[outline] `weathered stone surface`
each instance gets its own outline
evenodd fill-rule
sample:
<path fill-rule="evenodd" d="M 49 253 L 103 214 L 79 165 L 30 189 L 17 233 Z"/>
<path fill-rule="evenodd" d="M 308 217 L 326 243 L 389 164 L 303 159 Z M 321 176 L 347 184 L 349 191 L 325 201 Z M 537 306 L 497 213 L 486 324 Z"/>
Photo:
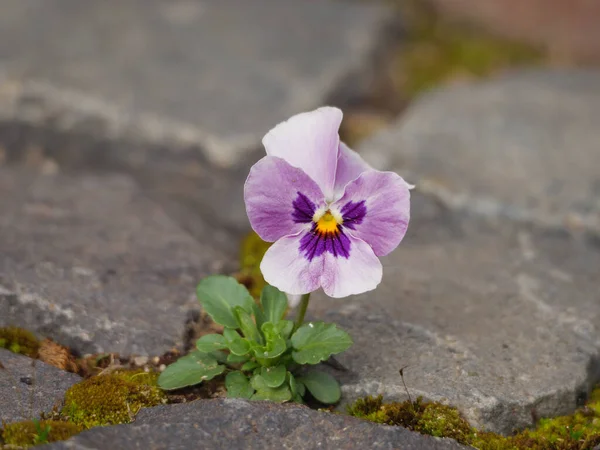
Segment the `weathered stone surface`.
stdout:
<path fill-rule="evenodd" d="M 0 422 L 7 423 L 38 418 L 41 413 L 50 413 L 55 406 L 60 408 L 66 390 L 81 379 L 78 375 L 66 372 L 37 360 L 16 354 L 0 348 Z"/>
<path fill-rule="evenodd" d="M 314 319 L 338 322 L 350 332 L 356 344 L 337 358 L 350 371 L 334 373 L 342 382 L 346 402 L 363 395 L 382 393 L 388 399 L 407 398 L 398 370 L 403 367 L 406 383 L 413 397 L 420 395 L 457 406 L 474 425 L 505 433 L 533 424 L 536 418 L 568 413 L 584 400 L 589 390 L 600 378 L 598 326 L 600 322 L 597 272 L 600 265 L 600 248 L 597 241 L 572 238 L 567 233 L 514 224 L 506 221 L 484 220 L 452 213 L 430 198 L 417 194 L 413 198 L 412 221 L 406 239 L 395 252 L 384 259 L 384 279 L 378 290 L 360 296 L 338 300 L 315 295 L 308 310 Z"/>
<path fill-rule="evenodd" d="M 254 147 L 267 129 L 294 113 L 315 107 L 346 77 L 357 71 L 376 47 L 382 30 L 392 17 L 388 8 L 381 5 L 338 1 L 299 2 L 295 0 L 181 0 L 165 2 L 158 0 L 117 0 L 84 5 L 78 0 L 9 0 L 2 3 L 0 18 L 0 68 L 8 75 L 0 91 L 15 103 L 8 109 L 20 118 L 38 120 L 42 118 L 64 123 L 70 120 L 87 124 L 86 116 L 119 134 L 132 128 L 154 137 L 167 136 L 169 141 L 200 141 L 211 158 L 225 164 L 233 162 L 239 151 Z M 34 34 L 30 30 L 32 22 L 36 24 Z M 31 78 L 44 81 L 22 82 Z"/>
<path fill-rule="evenodd" d="M 600 72 L 589 70 L 551 72 L 537 71 L 517 73 L 477 84 L 439 90 L 416 102 L 398 122 L 396 126 L 363 144 L 362 153 L 375 164 L 399 171 L 422 190 L 436 196 L 450 206 L 489 215 L 499 215 L 559 227 L 565 224 L 600 231 L 600 190 L 600 148 L 598 141 L 600 126 Z"/>
<path fill-rule="evenodd" d="M 141 354 L 160 354 L 179 342 L 187 310 L 198 307 L 195 297 L 195 284 L 203 277 L 212 272 L 223 270 L 229 256 L 213 248 L 216 237 L 225 232 L 205 225 L 204 241 L 197 241 L 184 232 L 164 213 L 163 209 L 147 199 L 130 178 L 124 175 L 42 175 L 14 168 L 0 168 L 0 289 L 0 326 L 10 324 L 36 331 L 83 352 L 106 351 Z"/>
<path fill-rule="evenodd" d="M 232 234 L 239 235 L 247 233 L 248 225 L 243 199 L 243 185 L 251 164 L 257 160 L 255 155 L 240 161 L 235 167 L 221 168 L 208 162 L 197 145 L 177 147 L 173 144 L 131 140 L 112 137 L 106 130 L 81 129 L 76 132 L 63 130 L 52 122 L 44 125 L 10 121 L 4 122 L 0 118 L 0 166 L 23 166 L 42 173 L 51 174 L 64 172 L 81 174 L 122 173 L 129 174 L 139 186 L 139 194 L 148 198 L 165 210 L 168 216 L 185 231 L 200 241 L 210 240 L 217 249 L 235 255 L 239 249 L 238 240 L 230 238 Z"/>
<path fill-rule="evenodd" d="M 184 404 L 164 406 L 142 410 L 133 424 L 93 429 L 65 441 L 44 447 L 50 449 L 104 449 L 123 448 L 186 449 L 199 447 L 209 449 L 280 449 L 284 448 L 305 449 L 330 449 L 353 448 L 386 449 L 457 449 L 466 448 L 449 439 L 439 439 L 414 433 L 400 427 L 382 426 L 350 417 L 315 411 L 299 405 L 284 405 L 267 402 L 251 402 L 235 399 L 199 401 Z"/>

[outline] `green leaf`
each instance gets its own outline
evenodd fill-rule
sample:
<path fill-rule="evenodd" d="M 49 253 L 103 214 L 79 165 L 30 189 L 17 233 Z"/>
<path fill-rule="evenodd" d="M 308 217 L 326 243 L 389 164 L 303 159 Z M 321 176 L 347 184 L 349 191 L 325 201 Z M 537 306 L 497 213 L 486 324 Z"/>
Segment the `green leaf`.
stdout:
<path fill-rule="evenodd" d="M 225 366 L 219 365 L 216 359 L 211 355 L 196 351 L 186 356 L 181 358 L 174 363 L 168 366 L 160 375 L 158 379 L 158 386 L 165 390 L 171 390 L 193 385 L 209 380 L 220 374 L 225 370 Z"/>
<path fill-rule="evenodd" d="M 259 330 L 261 330 L 262 325 L 267 321 L 263 310 L 262 307 L 255 302 L 253 306 L 253 313 L 256 321 L 256 325 Z"/>
<path fill-rule="evenodd" d="M 290 335 L 291 334 L 293 330 L 294 324 L 292 321 L 286 320 L 281 320 L 280 322 L 276 324 L 276 328 L 284 339 L 289 339 Z"/>
<path fill-rule="evenodd" d="M 230 329 L 225 329 L 223 333 L 226 343 L 227 347 L 229 348 L 230 352 L 236 355 L 241 356 L 247 355 L 250 352 L 251 348 L 250 342 L 247 340 L 242 338 L 236 330 Z"/>
<path fill-rule="evenodd" d="M 209 353 L 212 356 L 217 360 L 217 362 L 221 364 L 227 362 L 228 356 L 230 356 L 226 353 L 222 351 L 217 350 Z"/>
<path fill-rule="evenodd" d="M 288 383 L 293 396 L 295 401 L 297 401 L 294 397 L 300 397 L 300 399 L 305 395 L 306 389 L 304 384 L 296 379 L 292 373 L 288 372 Z M 303 403 L 302 399 L 299 403 Z"/>
<path fill-rule="evenodd" d="M 273 324 L 269 322 L 262 325 L 262 330 L 265 337 L 266 343 L 264 346 L 257 346 L 253 348 L 254 353 L 256 357 L 264 360 L 268 359 L 272 359 L 277 357 L 284 353 L 287 348 L 286 342 Z"/>
<path fill-rule="evenodd" d="M 286 378 L 286 367 L 283 365 L 277 365 L 279 366 L 267 367 L 263 367 L 261 370 L 261 376 L 265 382 L 266 386 L 272 388 L 276 388 L 282 385 Z"/>
<path fill-rule="evenodd" d="M 288 380 L 288 384 L 289 384 L 292 395 L 295 396 L 298 394 L 297 383 L 294 376 L 289 372 L 287 372 Z"/>
<path fill-rule="evenodd" d="M 303 398 L 306 393 L 306 388 L 304 384 L 298 379 L 300 378 L 295 378 L 295 382 L 297 394 Z"/>
<path fill-rule="evenodd" d="M 312 371 L 305 374 L 301 377 L 299 377 L 298 381 L 305 385 L 315 399 L 324 404 L 332 404 L 338 402 L 341 396 L 341 391 L 338 382 L 330 375 L 324 372 Z"/>
<path fill-rule="evenodd" d="M 245 339 L 240 338 L 236 340 L 228 342 L 228 346 L 231 353 L 239 356 L 243 356 L 247 355 L 250 351 L 251 347 L 250 343 Z"/>
<path fill-rule="evenodd" d="M 245 287 L 231 277 L 217 275 L 208 277 L 202 280 L 197 288 L 197 296 L 203 308 L 211 317 L 215 322 L 230 328 L 237 328 L 237 322 L 233 314 L 232 308 L 236 306 L 240 306 L 248 312 L 252 311 L 254 300 Z"/>
<path fill-rule="evenodd" d="M 227 358 L 226 362 L 231 364 L 235 364 L 244 363 L 248 361 L 248 357 L 246 356 L 242 356 L 231 353 L 227 356 Z"/>
<path fill-rule="evenodd" d="M 284 402 L 288 401 L 292 399 L 292 395 L 290 389 L 286 384 L 276 388 L 264 388 L 257 391 L 251 398 L 253 400 L 268 400 L 276 402 Z"/>
<path fill-rule="evenodd" d="M 203 336 L 197 340 L 196 345 L 197 350 L 202 352 L 209 353 L 213 351 L 218 350 L 226 349 L 227 345 L 224 336 L 220 334 L 209 334 Z"/>
<path fill-rule="evenodd" d="M 344 351 L 352 345 L 352 341 L 349 335 L 344 331 L 337 328 L 335 324 L 328 324 L 321 322 L 313 322 L 302 325 L 292 336 L 291 340 L 294 351 L 292 355 L 295 361 L 300 364 L 316 364 L 329 358 L 332 354 L 336 354 Z"/>
<path fill-rule="evenodd" d="M 276 325 L 282 320 L 286 312 L 288 305 L 287 298 L 285 294 L 275 287 L 267 284 L 262 291 L 260 300 L 264 313 L 264 322 L 270 322 Z"/>
<path fill-rule="evenodd" d="M 238 332 L 234 329 L 229 328 L 225 328 L 223 332 L 223 335 L 226 341 L 233 341 L 238 339 L 242 339 Z"/>
<path fill-rule="evenodd" d="M 247 361 L 247 362 L 243 364 L 240 370 L 245 371 L 251 371 L 260 366 L 258 362 L 250 360 L 252 361 Z"/>
<path fill-rule="evenodd" d="M 259 344 L 262 344 L 262 338 L 251 315 L 240 306 L 237 306 L 233 308 L 234 315 L 239 327 L 246 338 Z"/>
<path fill-rule="evenodd" d="M 247 377 L 243 373 L 238 371 L 234 371 L 227 374 L 225 380 L 225 384 L 227 392 L 227 397 L 232 398 L 243 398 L 250 399 L 255 391 L 251 386 L 249 382 Z"/>
<path fill-rule="evenodd" d="M 250 383 L 253 388 L 257 390 L 266 389 L 268 388 L 266 382 L 263 377 L 259 374 L 254 374 L 250 380 Z"/>

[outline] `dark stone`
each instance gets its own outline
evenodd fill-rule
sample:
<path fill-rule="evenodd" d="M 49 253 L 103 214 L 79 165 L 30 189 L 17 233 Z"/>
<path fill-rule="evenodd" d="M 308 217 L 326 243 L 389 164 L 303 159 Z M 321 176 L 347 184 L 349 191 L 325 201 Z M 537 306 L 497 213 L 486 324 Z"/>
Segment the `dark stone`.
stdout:
<path fill-rule="evenodd" d="M 148 199 L 128 176 L 115 174 L 95 175 L 40 175 L 32 171 L 0 167 L 0 249 L 0 325 L 17 325 L 52 338 L 83 353 L 104 352 L 149 355 L 161 354 L 176 345 L 180 345 L 187 311 L 199 307 L 194 293 L 197 282 L 210 273 L 226 270 L 231 256 L 215 248 L 219 234 L 226 236 L 228 232 L 205 225 L 204 241 L 195 240 L 181 229 L 167 216 L 162 208 Z"/>
<path fill-rule="evenodd" d="M 344 299 L 325 298 L 321 293 L 314 294 L 308 311 L 314 319 L 338 323 L 352 335 L 355 345 L 336 358 L 349 372 L 332 371 L 342 382 L 344 403 L 368 394 L 383 394 L 386 399 L 406 399 L 407 395 L 399 373 L 402 366 L 407 387 L 413 398 L 420 395 L 456 406 L 476 426 L 504 433 L 532 425 L 535 417 L 545 417 L 571 413 L 600 378 L 598 327 L 600 320 L 597 269 L 600 265 L 600 251 L 588 246 L 587 241 L 539 228 L 493 219 L 488 220 L 450 212 L 429 198 L 415 193 L 411 222 L 405 241 L 390 255 L 384 258 L 384 281 L 375 291 Z"/>
<path fill-rule="evenodd" d="M 384 449 L 430 449 L 435 450 L 468 448 L 448 439 L 442 439 L 421 435 L 399 427 L 379 425 L 346 416 L 312 410 L 304 406 L 263 402 L 251 402 L 235 399 L 197 401 L 185 404 L 163 406 L 142 410 L 133 424 L 92 429 L 66 441 L 43 447 L 50 449 L 81 449 L 98 450 L 119 448 L 186 449 L 192 448 L 215 449 L 332 449 L 355 448 Z"/>
<path fill-rule="evenodd" d="M 61 408 L 64 394 L 69 387 L 81 380 L 78 375 L 66 372 L 37 360 L 2 349 L 0 349 L 0 423 L 4 422 L 8 423 L 25 420 L 38 419 L 41 413 L 50 413 L 55 408 Z"/>

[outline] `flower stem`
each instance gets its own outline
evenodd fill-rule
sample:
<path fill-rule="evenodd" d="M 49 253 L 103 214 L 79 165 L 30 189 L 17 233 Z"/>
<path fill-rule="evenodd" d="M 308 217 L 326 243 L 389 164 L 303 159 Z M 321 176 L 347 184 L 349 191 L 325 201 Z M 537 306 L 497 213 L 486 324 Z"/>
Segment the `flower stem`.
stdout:
<path fill-rule="evenodd" d="M 309 302 L 310 297 L 310 293 L 307 293 L 302 295 L 299 306 L 298 313 L 296 318 L 294 327 L 294 331 L 298 329 L 303 323 L 306 312 Z"/>

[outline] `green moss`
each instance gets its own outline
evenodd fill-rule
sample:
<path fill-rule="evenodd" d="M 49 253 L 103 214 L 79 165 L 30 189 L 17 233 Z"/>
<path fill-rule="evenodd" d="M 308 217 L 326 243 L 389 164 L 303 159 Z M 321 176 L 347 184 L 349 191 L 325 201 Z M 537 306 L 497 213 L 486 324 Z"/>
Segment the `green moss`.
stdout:
<path fill-rule="evenodd" d="M 403 402 L 383 403 L 382 395 L 377 397 L 368 397 L 358 400 L 348 408 L 349 414 L 379 423 L 402 426 L 411 430 L 438 437 L 450 437 L 464 444 L 469 443 L 473 431 L 466 421 L 455 408 L 438 403 L 424 402 L 420 397 L 413 403 L 407 401 Z"/>
<path fill-rule="evenodd" d="M 66 439 L 82 430 L 96 426 L 131 422 L 142 407 L 150 407 L 166 402 L 166 395 L 157 386 L 158 373 L 135 370 L 119 370 L 107 375 L 94 376 L 70 387 L 65 394 L 65 405 L 61 412 L 51 416 L 59 420 L 28 421 L 5 425 L 0 432 L 1 442 L 7 445 L 26 447 L 47 442 L 52 442 Z"/>
<path fill-rule="evenodd" d="M 69 419 L 68 420 L 85 428 L 102 425 L 125 423 L 131 422 L 141 408 L 153 406 L 166 402 L 166 396 L 156 385 L 157 374 L 135 370 L 117 372 L 107 375 L 101 375 L 90 378 L 69 388 L 65 395 L 65 406 L 61 414 Z"/>
<path fill-rule="evenodd" d="M 2 439 L 6 445 L 22 447 L 29 447 L 40 444 L 64 440 L 82 431 L 82 427 L 72 423 L 54 420 L 43 420 L 38 422 L 30 420 L 5 425 L 1 433 Z M 48 436 L 41 436 L 46 432 Z"/>
<path fill-rule="evenodd" d="M 39 341 L 34 334 L 24 329 L 16 327 L 0 327 L 0 348 L 4 348 L 16 353 L 23 354 L 30 357 L 35 358 L 37 357 L 40 344 Z"/>
<path fill-rule="evenodd" d="M 240 255 L 240 263 L 241 269 L 237 277 L 239 281 L 245 284 L 254 298 L 259 298 L 262 290 L 266 283 L 260 270 L 260 263 L 266 251 L 273 244 L 263 241 L 256 233 L 251 232 L 242 240 Z"/>
<path fill-rule="evenodd" d="M 379 423 L 386 423 L 386 417 L 381 410 L 383 403 L 383 396 L 379 395 L 378 397 L 367 396 L 367 397 L 357 399 L 353 404 L 347 407 L 347 411 L 349 415 Z M 377 414 L 381 412 L 382 416 Z"/>
<path fill-rule="evenodd" d="M 452 438 L 463 444 L 482 450 L 515 450 L 522 449 L 545 450 L 576 450 L 591 449 L 600 443 L 600 388 L 597 388 L 592 394 L 587 405 L 571 415 L 540 420 L 535 429 L 524 430 L 513 436 L 504 436 L 490 432 L 481 432 L 471 427 L 455 408 L 435 402 L 424 402 L 420 397 L 413 403 L 408 401 L 402 402 L 384 403 L 381 396 L 361 398 L 348 408 L 349 415 L 389 425 L 399 425 L 420 433 L 440 437 Z"/>
<path fill-rule="evenodd" d="M 117 377 L 125 381 L 134 383 L 139 385 L 158 386 L 157 381 L 160 375 L 158 372 L 150 371 L 146 371 L 142 369 L 135 369 L 133 370 L 118 370 L 113 372 L 113 376 Z"/>
<path fill-rule="evenodd" d="M 469 443 L 472 432 L 471 428 L 467 421 L 463 418 L 456 409 L 448 406 L 437 403 L 428 403 L 424 404 L 420 419 L 415 430 L 423 434 L 427 434 L 438 437 L 450 437 L 462 443 Z"/>

